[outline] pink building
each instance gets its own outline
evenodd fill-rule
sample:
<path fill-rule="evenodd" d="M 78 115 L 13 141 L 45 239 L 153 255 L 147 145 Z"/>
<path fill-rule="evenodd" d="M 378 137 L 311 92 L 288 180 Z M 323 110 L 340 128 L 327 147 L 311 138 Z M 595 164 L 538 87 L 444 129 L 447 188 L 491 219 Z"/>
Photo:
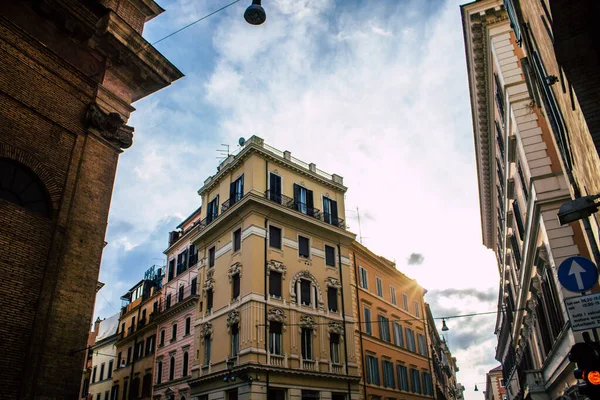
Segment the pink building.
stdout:
<path fill-rule="evenodd" d="M 165 252 L 167 256 L 167 266 L 163 280 L 163 284 L 157 320 L 157 346 L 154 370 L 154 381 L 153 399 L 180 400 L 190 400 L 190 393 L 187 381 L 190 377 L 195 355 L 193 351 L 194 325 L 196 306 L 199 300 L 197 278 L 197 273 L 199 264 L 197 249 L 190 243 L 188 234 L 199 221 L 200 209 L 198 209 L 179 225 L 176 231 L 171 232 L 169 238 L 169 246 Z"/>

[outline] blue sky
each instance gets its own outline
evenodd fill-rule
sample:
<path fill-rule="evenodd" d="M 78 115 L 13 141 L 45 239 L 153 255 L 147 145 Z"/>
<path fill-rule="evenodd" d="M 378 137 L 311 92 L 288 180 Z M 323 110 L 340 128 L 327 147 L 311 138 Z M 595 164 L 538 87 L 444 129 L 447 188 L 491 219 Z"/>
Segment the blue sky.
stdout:
<path fill-rule="evenodd" d="M 186 76 L 171 86 L 134 104 L 136 109 L 128 123 L 135 127 L 134 145 L 120 156 L 100 276 L 106 284 L 97 300 L 96 314 L 106 318 L 120 308 L 119 297 L 141 278 L 148 267 L 163 264 L 168 232 L 201 204 L 197 192 L 205 178 L 216 172 L 218 149 L 223 142 L 235 150 L 238 137 L 260 136 L 269 144 L 332 173 L 342 175 L 348 188 L 346 209 L 360 208 L 363 243 L 375 252 L 396 261 L 399 268 L 429 290 L 426 298 L 437 317 L 495 310 L 498 278 L 493 254 L 481 245 L 475 160 L 459 2 L 454 0 L 404 1 L 263 0 L 268 20 L 260 27 L 249 26 L 242 18 L 249 1 L 244 0 L 156 45 Z M 485 372 L 497 365 L 494 356 L 496 340 L 494 334 L 494 315 L 449 320 L 447 339 L 461 369 L 458 377 L 467 388 L 466 399 L 482 398 L 482 392 L 472 392 L 475 383 L 485 382 Z M 214 0 L 161 0 L 166 12 L 146 24 L 144 35 L 151 43 L 228 3 Z M 351 231 L 359 232 L 355 213 L 347 212 Z M 407 263 L 412 253 L 422 255 L 422 263 Z"/>

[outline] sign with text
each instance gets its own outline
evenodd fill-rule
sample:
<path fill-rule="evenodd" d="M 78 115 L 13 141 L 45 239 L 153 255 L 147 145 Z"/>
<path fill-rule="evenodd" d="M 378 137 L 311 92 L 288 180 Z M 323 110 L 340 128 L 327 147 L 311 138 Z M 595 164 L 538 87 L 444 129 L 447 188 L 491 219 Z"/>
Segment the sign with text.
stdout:
<path fill-rule="evenodd" d="M 600 293 L 596 293 L 594 294 L 571 297 L 564 300 L 568 315 L 573 331 L 580 331 L 600 327 Z"/>

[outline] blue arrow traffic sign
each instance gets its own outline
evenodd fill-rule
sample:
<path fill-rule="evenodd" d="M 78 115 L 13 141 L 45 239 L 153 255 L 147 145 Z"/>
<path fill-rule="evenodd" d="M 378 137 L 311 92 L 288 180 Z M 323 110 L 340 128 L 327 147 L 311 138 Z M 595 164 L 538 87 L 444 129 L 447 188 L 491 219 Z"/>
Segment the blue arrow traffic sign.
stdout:
<path fill-rule="evenodd" d="M 584 257 L 578 256 L 566 258 L 561 264 L 558 269 L 558 279 L 562 286 L 569 291 L 581 293 L 590 289 L 595 285 L 598 280 L 598 271 L 596 265 L 590 260 Z"/>

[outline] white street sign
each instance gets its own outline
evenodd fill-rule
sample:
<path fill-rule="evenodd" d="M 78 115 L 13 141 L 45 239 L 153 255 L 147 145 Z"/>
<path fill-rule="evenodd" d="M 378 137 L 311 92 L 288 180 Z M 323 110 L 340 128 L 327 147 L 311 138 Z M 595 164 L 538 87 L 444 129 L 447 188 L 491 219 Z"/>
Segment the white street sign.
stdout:
<path fill-rule="evenodd" d="M 600 327 L 600 292 L 588 295 L 572 297 L 565 299 L 565 305 L 567 309 L 569 319 L 573 330 L 578 331 Z"/>

